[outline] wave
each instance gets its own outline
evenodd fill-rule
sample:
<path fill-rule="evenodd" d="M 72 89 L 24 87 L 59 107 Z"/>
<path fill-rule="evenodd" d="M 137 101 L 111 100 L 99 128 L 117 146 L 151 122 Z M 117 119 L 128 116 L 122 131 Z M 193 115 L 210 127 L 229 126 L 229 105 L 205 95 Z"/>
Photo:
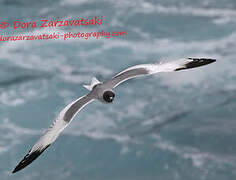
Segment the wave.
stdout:
<path fill-rule="evenodd" d="M 24 103 L 33 99 L 39 99 L 44 97 L 47 96 L 47 90 L 48 84 L 47 86 L 47 81 L 43 79 L 37 81 L 36 86 L 32 86 L 32 82 L 27 82 L 19 84 L 17 88 L 10 88 L 1 89 L 0 94 L 0 105 L 7 106 L 16 106 L 24 104 Z"/>
<path fill-rule="evenodd" d="M 108 3 L 116 9 L 116 11 L 117 11 L 122 8 L 127 9 L 129 8 L 129 15 L 141 13 L 146 14 L 156 13 L 157 14 L 178 15 L 192 16 L 201 17 L 213 18 L 213 22 L 217 24 L 223 24 L 228 23 L 232 21 L 235 22 L 236 13 L 234 9 L 225 7 L 221 8 L 216 8 L 213 6 L 210 7 L 204 4 L 208 4 L 204 2 L 198 5 L 192 6 L 181 3 L 175 3 L 175 5 L 164 5 L 160 3 L 154 3 L 143 0 L 138 1 L 134 1 L 132 0 L 119 2 L 108 0 L 102 0 L 104 1 L 100 1 L 100 3 Z M 89 2 L 82 0 L 74 0 L 76 1 L 68 0 L 61 0 L 60 5 L 64 7 L 65 6 L 80 6 L 86 4 L 88 5 L 92 3 L 91 2 L 87 3 Z M 120 16 L 125 12 L 119 12 Z"/>
<path fill-rule="evenodd" d="M 22 143 L 22 139 L 23 140 L 28 136 L 37 135 L 41 132 L 40 131 L 34 130 L 29 129 L 18 126 L 12 122 L 8 119 L 4 119 L 2 123 L 0 125 L 0 135 L 1 133 L 0 142 L 0 154 L 3 153 L 7 152 L 18 144 Z"/>
<path fill-rule="evenodd" d="M 236 158 L 235 158 L 230 155 L 220 155 L 208 152 L 206 152 L 199 150 L 199 149 L 186 146 L 181 146 L 176 145 L 170 141 L 166 140 L 164 140 L 161 136 L 155 135 L 153 137 L 157 141 L 155 144 L 156 147 L 162 149 L 162 150 L 172 152 L 176 154 L 184 159 L 189 160 L 191 160 L 194 166 L 198 168 L 205 168 L 209 169 L 222 168 L 222 164 L 226 164 L 230 165 L 235 166 L 236 160 Z M 214 166 L 210 165 L 213 164 L 214 164 Z"/>
<path fill-rule="evenodd" d="M 149 135 L 155 133 L 160 133 L 161 130 L 170 124 L 183 120 L 186 116 L 190 114 L 190 112 L 179 112 L 177 113 L 172 115 L 171 113 L 171 117 L 167 118 L 165 118 L 167 119 L 160 122 L 155 122 L 156 118 L 152 119 L 154 120 L 148 119 L 149 122 L 152 121 L 151 126 L 148 130 L 141 132 L 136 133 L 135 136 L 140 135 Z"/>
<path fill-rule="evenodd" d="M 46 78 L 47 79 L 50 77 L 46 75 L 39 76 L 27 75 L 22 75 L 24 76 L 19 76 L 12 78 L 8 80 L 4 80 L 0 81 L 0 87 L 7 87 L 13 85 L 25 83 L 31 81 L 39 80 L 42 79 Z"/>
<path fill-rule="evenodd" d="M 193 7 L 184 5 L 176 6 L 175 5 L 171 6 L 166 6 L 159 4 L 151 4 L 153 3 L 143 1 L 140 5 L 140 8 L 136 9 L 135 8 L 135 12 L 149 13 L 153 13 L 153 12 L 157 13 L 161 13 L 173 15 L 190 15 L 204 17 L 210 17 L 215 18 L 219 17 L 224 18 L 229 18 L 227 17 L 234 18 L 236 15 L 236 13 L 234 9 L 218 8 L 209 8 Z"/>

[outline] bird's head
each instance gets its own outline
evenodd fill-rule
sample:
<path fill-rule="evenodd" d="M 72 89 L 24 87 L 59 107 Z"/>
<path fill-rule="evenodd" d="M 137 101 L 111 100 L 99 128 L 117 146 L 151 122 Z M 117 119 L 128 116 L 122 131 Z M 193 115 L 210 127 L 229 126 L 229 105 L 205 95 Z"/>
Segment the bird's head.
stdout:
<path fill-rule="evenodd" d="M 103 100 L 108 103 L 114 102 L 113 101 L 115 97 L 115 93 L 113 91 L 107 90 L 109 91 L 105 91 L 103 94 Z"/>

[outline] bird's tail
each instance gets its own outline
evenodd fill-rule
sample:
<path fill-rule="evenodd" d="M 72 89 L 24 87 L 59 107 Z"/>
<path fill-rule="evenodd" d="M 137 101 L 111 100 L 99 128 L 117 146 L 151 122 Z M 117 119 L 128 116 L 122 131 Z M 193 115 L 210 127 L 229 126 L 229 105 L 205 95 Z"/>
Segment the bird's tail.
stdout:
<path fill-rule="evenodd" d="M 92 90 L 94 86 L 100 83 L 102 83 L 95 77 L 93 77 L 91 81 L 91 84 L 89 85 L 83 85 L 83 87 L 84 87 L 90 91 Z"/>

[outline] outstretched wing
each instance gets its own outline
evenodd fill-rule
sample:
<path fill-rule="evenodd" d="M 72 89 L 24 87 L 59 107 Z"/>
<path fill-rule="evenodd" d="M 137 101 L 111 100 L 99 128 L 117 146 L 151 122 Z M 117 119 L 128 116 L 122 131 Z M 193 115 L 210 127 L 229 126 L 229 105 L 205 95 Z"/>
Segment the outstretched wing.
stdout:
<path fill-rule="evenodd" d="M 205 65 L 212 63 L 216 61 L 215 59 L 199 58 L 185 58 L 187 59 L 182 59 L 175 61 L 163 63 L 149 64 L 143 64 L 134 66 L 127 69 L 121 72 L 106 82 L 104 84 L 106 83 L 107 87 L 111 88 L 115 88 L 117 86 L 121 83 L 129 79 L 140 76 L 149 75 L 161 72 L 167 72 L 176 71 L 193 68 Z"/>
<path fill-rule="evenodd" d="M 93 97 L 91 93 L 90 94 L 83 96 L 80 98 L 74 101 L 68 105 L 61 111 L 59 115 L 50 127 L 45 133 L 37 142 L 28 153 L 24 158 L 16 167 L 13 171 L 12 173 L 14 173 L 24 168 L 32 162 L 41 154 L 56 140 L 59 135 L 68 125 L 72 120 L 74 117 L 84 106 L 93 101 Z"/>

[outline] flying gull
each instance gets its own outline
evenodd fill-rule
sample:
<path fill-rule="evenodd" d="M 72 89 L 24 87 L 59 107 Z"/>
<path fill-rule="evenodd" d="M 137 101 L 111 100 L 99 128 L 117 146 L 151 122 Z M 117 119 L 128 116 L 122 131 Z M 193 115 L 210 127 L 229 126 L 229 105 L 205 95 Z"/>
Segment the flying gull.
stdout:
<path fill-rule="evenodd" d="M 16 167 L 12 172 L 12 174 L 24 168 L 34 161 L 37 157 L 45 151 L 57 138 L 62 131 L 68 126 L 75 116 L 82 108 L 96 99 L 100 101 L 106 103 L 110 103 L 114 101 L 115 95 L 114 88 L 123 82 L 129 79 L 136 77 L 154 74 L 162 72 L 167 72 L 178 71 L 197 67 L 205 65 L 212 63 L 216 61 L 215 59 L 201 58 L 185 58 L 178 60 L 164 63 L 146 64 L 137 65 L 126 69 L 115 76 L 111 79 L 107 81 L 103 82 L 98 81 L 95 77 L 92 80 L 90 85 L 84 85 L 90 92 L 87 94 L 72 102 L 63 109 L 50 127 L 31 149 L 23 159 Z"/>

